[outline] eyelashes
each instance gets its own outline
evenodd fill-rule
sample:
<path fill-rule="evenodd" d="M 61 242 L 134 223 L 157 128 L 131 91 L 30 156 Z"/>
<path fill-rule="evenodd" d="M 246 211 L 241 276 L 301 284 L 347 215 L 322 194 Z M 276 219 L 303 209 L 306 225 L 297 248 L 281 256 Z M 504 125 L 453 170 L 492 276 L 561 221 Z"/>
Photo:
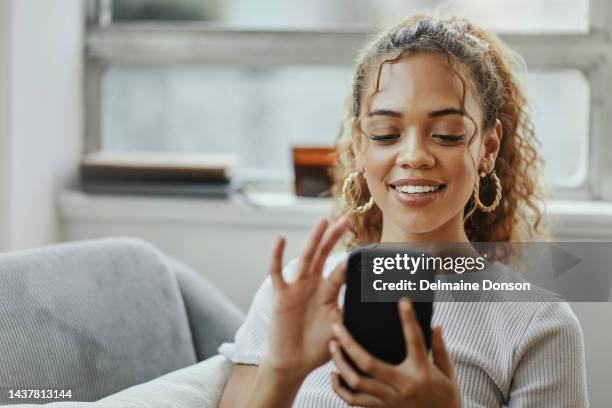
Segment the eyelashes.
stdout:
<path fill-rule="evenodd" d="M 465 139 L 465 134 L 458 135 L 444 134 L 445 135 L 439 134 L 433 134 L 432 138 L 440 140 L 444 143 L 452 144 L 453 143 L 457 143 Z M 377 142 L 388 143 L 400 138 L 401 135 L 397 134 L 389 134 L 385 135 L 373 136 L 368 136 L 370 140 L 376 141 Z"/>
<path fill-rule="evenodd" d="M 466 135 L 462 134 L 463 135 L 432 135 L 432 137 L 448 142 L 458 142 L 464 139 Z"/>

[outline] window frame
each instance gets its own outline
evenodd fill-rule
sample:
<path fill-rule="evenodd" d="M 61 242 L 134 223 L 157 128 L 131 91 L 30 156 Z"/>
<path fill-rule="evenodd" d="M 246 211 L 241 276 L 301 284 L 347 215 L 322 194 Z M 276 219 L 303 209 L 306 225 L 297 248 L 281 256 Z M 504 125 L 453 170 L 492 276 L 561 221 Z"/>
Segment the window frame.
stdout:
<path fill-rule="evenodd" d="M 228 28 L 218 24 L 183 22 L 169 23 L 165 22 L 111 23 L 111 0 L 90 0 L 87 9 L 87 24 L 84 50 L 85 82 L 84 87 L 85 119 L 84 153 L 101 148 L 101 82 L 105 70 L 112 64 L 162 64 L 176 63 L 203 64 L 271 65 L 296 63 L 305 64 L 352 64 L 357 52 L 366 42 L 372 32 L 340 28 L 323 30 L 261 30 Z M 500 38 L 524 58 L 530 70 L 571 69 L 582 71 L 588 81 L 590 92 L 587 177 L 584 184 L 575 188 L 556 188 L 555 199 L 587 199 L 612 201 L 612 102 L 605 91 L 612 88 L 612 4 L 606 0 L 589 0 L 589 31 L 585 33 L 499 33 Z M 267 178 L 261 174 L 256 174 L 255 178 Z"/>

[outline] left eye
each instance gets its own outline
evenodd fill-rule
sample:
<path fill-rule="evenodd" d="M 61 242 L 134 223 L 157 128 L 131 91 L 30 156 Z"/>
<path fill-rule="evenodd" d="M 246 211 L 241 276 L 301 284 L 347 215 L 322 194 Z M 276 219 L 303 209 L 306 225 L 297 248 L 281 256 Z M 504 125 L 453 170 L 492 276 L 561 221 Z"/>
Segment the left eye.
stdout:
<path fill-rule="evenodd" d="M 433 137 L 442 140 L 446 142 L 457 142 L 461 140 L 465 137 L 465 134 L 461 135 L 447 135 L 435 134 L 431 136 Z"/>

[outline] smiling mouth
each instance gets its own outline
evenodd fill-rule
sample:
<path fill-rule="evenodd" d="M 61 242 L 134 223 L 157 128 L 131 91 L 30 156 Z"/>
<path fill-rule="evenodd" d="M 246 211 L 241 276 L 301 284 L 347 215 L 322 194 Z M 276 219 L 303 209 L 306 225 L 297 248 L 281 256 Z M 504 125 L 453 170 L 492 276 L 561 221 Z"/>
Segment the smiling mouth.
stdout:
<path fill-rule="evenodd" d="M 419 194 L 426 194 L 443 190 L 446 186 L 446 184 L 441 184 L 433 186 L 429 185 L 423 185 L 419 186 L 411 185 L 407 185 L 395 186 L 390 184 L 389 186 L 393 189 L 404 194 L 410 194 L 408 195 Z"/>

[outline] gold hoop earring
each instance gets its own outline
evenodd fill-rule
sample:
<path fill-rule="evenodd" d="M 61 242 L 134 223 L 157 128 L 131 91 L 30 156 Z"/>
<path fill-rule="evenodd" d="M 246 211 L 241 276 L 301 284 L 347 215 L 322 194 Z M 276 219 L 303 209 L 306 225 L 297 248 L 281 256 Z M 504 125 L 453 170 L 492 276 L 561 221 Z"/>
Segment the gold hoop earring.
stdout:
<path fill-rule="evenodd" d="M 486 206 L 480 201 L 479 194 L 479 188 L 474 190 L 474 198 L 477 208 L 486 213 L 494 211 L 498 206 L 501 200 L 502 196 L 502 188 L 501 183 L 494 170 L 489 174 L 496 185 L 496 194 L 495 199 L 491 205 Z M 486 177 L 486 173 L 484 171 L 480 171 L 480 177 L 482 178 Z"/>
<path fill-rule="evenodd" d="M 352 203 L 348 200 L 349 194 L 350 185 L 354 182 L 359 174 L 362 174 L 356 170 L 349 173 L 349 174 L 344 181 L 342 191 L 342 197 L 346 205 L 350 212 L 364 213 L 371 209 L 374 203 L 373 197 L 371 195 L 368 202 L 360 206 L 356 207 L 352 207 Z"/>

